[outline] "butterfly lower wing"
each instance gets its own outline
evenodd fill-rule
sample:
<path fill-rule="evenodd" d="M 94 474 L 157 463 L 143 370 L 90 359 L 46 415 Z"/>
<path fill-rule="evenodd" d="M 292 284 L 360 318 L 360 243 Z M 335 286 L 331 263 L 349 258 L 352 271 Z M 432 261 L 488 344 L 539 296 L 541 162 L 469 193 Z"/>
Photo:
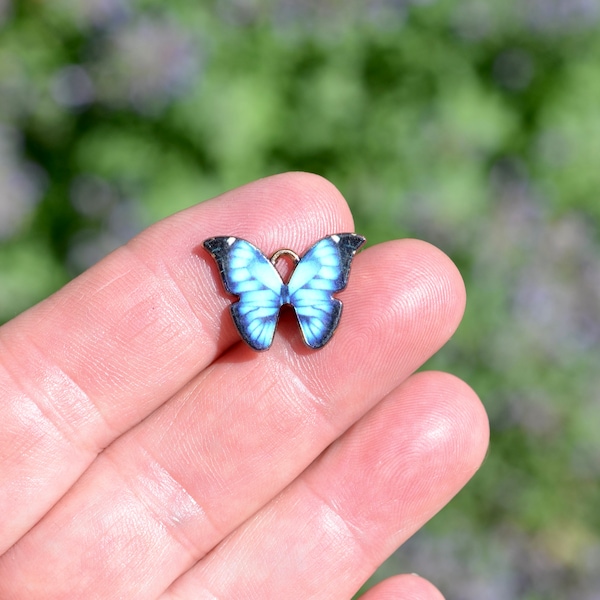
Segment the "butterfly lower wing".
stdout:
<path fill-rule="evenodd" d="M 338 325 L 341 316 L 342 308 L 342 301 L 333 298 L 327 293 L 327 297 L 323 296 L 317 300 L 311 298 L 310 303 L 303 303 L 305 296 L 299 297 L 297 302 L 294 306 L 304 341 L 308 346 L 314 349 L 318 349 L 322 347 L 330 340 Z"/>
<path fill-rule="evenodd" d="M 271 346 L 282 302 L 282 293 L 283 283 L 277 271 L 266 257 L 255 247 L 247 241 L 233 237 L 215 237 L 205 241 L 204 246 L 215 259 L 226 291 L 239 297 L 238 301 L 232 304 L 230 308 L 234 323 L 244 341 L 255 350 L 266 350 Z"/>
<path fill-rule="evenodd" d="M 338 234 L 324 238 L 318 242 L 302 257 L 293 274 L 288 285 L 290 301 L 295 310 L 305 343 L 310 347 L 315 349 L 323 347 L 331 338 L 340 320 L 343 303 L 331 295 L 342 290 L 347 284 L 351 262 L 356 252 L 365 241 L 364 237 L 354 234 Z"/>

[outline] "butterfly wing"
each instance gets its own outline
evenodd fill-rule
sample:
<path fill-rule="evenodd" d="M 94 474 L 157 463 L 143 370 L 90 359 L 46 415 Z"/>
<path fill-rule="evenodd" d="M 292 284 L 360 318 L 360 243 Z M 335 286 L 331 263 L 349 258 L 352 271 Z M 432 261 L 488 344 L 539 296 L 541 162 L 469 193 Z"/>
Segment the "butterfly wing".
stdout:
<path fill-rule="evenodd" d="M 347 284 L 351 262 L 356 252 L 365 241 L 365 238 L 356 234 L 336 234 L 320 240 L 304 255 L 296 267 L 288 284 L 289 298 L 296 312 L 305 343 L 310 347 L 316 349 L 323 347 L 330 339 L 338 325 L 342 309 L 341 301 L 333 297 L 333 293 L 343 290 Z"/>
<path fill-rule="evenodd" d="M 231 305 L 230 309 L 234 323 L 242 338 L 255 350 L 266 350 L 271 346 L 282 301 L 282 289 L 284 285 L 277 271 L 267 258 L 254 246 L 245 240 L 231 236 L 210 238 L 204 242 L 204 246 L 217 263 L 226 292 L 239 296 L 239 300 Z"/>

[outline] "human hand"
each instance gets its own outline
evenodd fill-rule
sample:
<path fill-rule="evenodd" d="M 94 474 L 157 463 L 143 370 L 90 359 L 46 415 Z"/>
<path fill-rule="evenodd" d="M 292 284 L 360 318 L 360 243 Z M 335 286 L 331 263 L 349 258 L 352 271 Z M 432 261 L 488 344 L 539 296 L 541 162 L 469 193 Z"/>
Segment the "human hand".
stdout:
<path fill-rule="evenodd" d="M 488 427 L 484 410 L 472 390 L 451 375 L 431 372 L 411 374 L 448 340 L 461 319 L 465 293 L 459 273 L 446 256 L 425 242 L 402 240 L 371 247 L 354 257 L 348 288 L 340 295 L 345 310 L 332 342 L 317 352 L 304 347 L 294 319 L 282 317 L 271 350 L 258 354 L 240 342 L 227 309 L 233 300 L 224 291 L 212 258 L 202 248 L 202 241 L 214 235 L 235 235 L 253 242 L 267 254 L 284 247 L 301 252 L 327 234 L 355 230 L 346 203 L 329 183 L 311 174 L 286 174 L 258 181 L 173 216 L 153 226 L 54 295 L 0 328 L 0 599 L 98 599 L 189 600 L 350 598 L 381 562 L 450 500 L 479 467 L 487 447 Z M 439 592 L 420 577 L 405 575 L 388 580 L 366 593 L 367 600 L 440 598 Z"/>

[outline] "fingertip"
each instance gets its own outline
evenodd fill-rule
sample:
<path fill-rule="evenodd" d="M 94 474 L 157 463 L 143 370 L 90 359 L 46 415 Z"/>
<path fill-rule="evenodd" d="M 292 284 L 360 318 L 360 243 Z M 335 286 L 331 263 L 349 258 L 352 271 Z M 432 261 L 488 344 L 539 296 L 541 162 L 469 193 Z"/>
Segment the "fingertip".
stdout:
<path fill-rule="evenodd" d="M 490 433 L 489 419 L 484 406 L 476 391 L 460 377 L 443 371 L 422 371 L 413 375 L 411 383 L 419 386 L 424 384 L 430 389 L 431 393 L 439 395 L 439 404 L 442 409 L 454 413 L 457 417 L 457 423 L 461 424 L 465 432 L 469 431 L 478 438 L 477 442 L 474 446 L 481 446 L 484 450 L 483 455 L 487 449 Z"/>
<path fill-rule="evenodd" d="M 353 223 L 352 215 L 347 202 L 341 192 L 332 182 L 320 175 L 308 172 L 288 172 L 270 176 L 249 184 L 249 191 L 261 193 L 264 186 L 270 187 L 272 195 L 282 198 L 291 198 L 297 203 L 301 203 L 305 200 L 314 203 L 314 211 L 319 212 L 320 208 L 324 215 L 331 213 L 338 215 L 342 220 L 349 224 Z M 336 230 L 330 233 L 338 233 Z"/>
<path fill-rule="evenodd" d="M 282 226 L 278 236 L 284 239 L 288 234 L 290 224 L 287 219 L 282 219 L 282 212 L 293 215 L 292 228 L 297 231 L 309 233 L 296 238 L 294 250 L 301 254 L 318 239 L 328 234 L 354 231 L 354 223 L 352 213 L 343 195 L 333 183 L 319 175 L 306 172 L 287 172 L 262 179 L 249 185 L 248 193 L 264 201 L 266 193 L 273 200 L 266 208 L 271 211 L 270 219 L 275 227 Z M 272 230 L 264 241 L 267 246 L 272 239 Z M 288 246 L 294 246 L 293 240 Z M 317 230 L 318 234 L 311 233 Z M 256 242 L 261 243 L 260 239 Z"/>
<path fill-rule="evenodd" d="M 374 361 L 389 370 L 401 365 L 413 371 L 448 341 L 459 325 L 465 309 L 465 288 L 461 275 L 452 261 L 440 250 L 429 243 L 414 239 L 401 239 L 375 245 L 360 253 L 355 259 L 352 276 L 348 288 L 344 293 L 344 325 L 334 342 L 336 355 L 347 358 L 341 368 L 347 368 L 347 362 L 357 355 L 358 367 L 365 366 L 365 377 L 373 377 Z M 381 361 L 382 348 L 386 359 Z"/>
<path fill-rule="evenodd" d="M 464 314 L 466 303 L 466 290 L 463 278 L 456 265 L 449 256 L 437 247 L 426 241 L 415 239 L 406 239 L 402 241 L 405 246 L 404 255 L 408 261 L 414 261 L 414 272 L 416 277 L 421 276 L 422 280 L 430 285 L 429 293 L 432 303 L 437 309 L 442 311 L 445 321 L 450 329 L 450 335 L 457 328 Z"/>
<path fill-rule="evenodd" d="M 416 574 L 402 574 L 385 580 L 372 588 L 361 597 L 361 600 L 444 600 L 443 595 L 432 583 Z"/>
<path fill-rule="evenodd" d="M 449 373 L 434 371 L 422 371 L 410 377 L 402 386 L 403 399 L 401 403 L 391 402 L 389 410 L 398 414 L 398 427 L 407 422 L 411 423 L 410 427 L 403 426 L 404 436 L 403 446 L 408 454 L 413 454 L 434 479 L 444 479 L 448 485 L 444 493 L 450 498 L 460 490 L 480 468 L 487 453 L 489 441 L 489 421 L 484 407 L 475 391 L 461 379 Z M 417 477 L 412 488 L 416 496 L 428 494 L 431 489 L 429 485 Z M 431 498 L 437 498 L 440 489 Z"/>
<path fill-rule="evenodd" d="M 265 252 L 271 252 L 288 246 L 300 254 L 323 236 L 334 233 L 349 232 L 354 230 L 353 218 L 349 207 L 342 194 L 333 183 L 319 175 L 306 172 L 287 172 L 270 176 L 244 185 L 209 201 L 219 205 L 219 216 L 225 216 L 229 223 L 237 216 L 236 231 L 220 232 L 222 234 L 252 237 L 251 242 Z M 230 203 L 237 214 L 233 216 L 222 208 Z M 213 229 L 218 229 L 219 225 L 215 222 Z"/>
<path fill-rule="evenodd" d="M 449 439 L 460 441 L 461 448 L 455 448 L 455 454 L 464 457 L 464 470 L 475 472 L 481 465 L 484 460 L 488 450 L 490 433 L 489 420 L 486 410 L 477 393 L 465 381 L 450 373 L 438 371 L 422 371 L 412 376 L 407 384 L 415 385 L 422 397 L 433 398 L 438 412 L 449 415 L 454 423 L 455 432 Z"/>

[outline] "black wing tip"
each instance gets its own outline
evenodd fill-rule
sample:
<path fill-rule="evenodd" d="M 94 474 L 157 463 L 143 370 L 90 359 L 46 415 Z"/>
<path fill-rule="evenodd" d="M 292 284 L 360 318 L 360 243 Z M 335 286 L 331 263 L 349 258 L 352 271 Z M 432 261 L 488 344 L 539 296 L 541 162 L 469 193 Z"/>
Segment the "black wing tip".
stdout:
<path fill-rule="evenodd" d="M 355 252 L 366 242 L 366 238 L 360 234 L 352 233 L 341 233 L 336 236 L 340 238 L 340 242 L 342 244 L 353 252 Z"/>
<path fill-rule="evenodd" d="M 231 238 L 231 236 L 216 236 L 218 237 L 207 238 L 203 243 L 204 248 L 211 254 L 214 256 L 222 252 L 224 248 L 225 248 L 231 245 L 229 241 Z"/>

